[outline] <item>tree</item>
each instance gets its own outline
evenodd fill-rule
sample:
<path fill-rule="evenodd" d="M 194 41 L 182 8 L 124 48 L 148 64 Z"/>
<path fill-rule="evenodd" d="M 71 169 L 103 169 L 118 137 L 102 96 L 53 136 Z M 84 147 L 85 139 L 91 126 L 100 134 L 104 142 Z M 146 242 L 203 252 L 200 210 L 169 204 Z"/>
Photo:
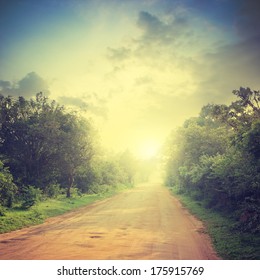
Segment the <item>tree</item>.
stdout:
<path fill-rule="evenodd" d="M 83 165 L 91 160 L 94 154 L 94 146 L 92 140 L 92 133 L 90 124 L 85 120 L 71 114 L 63 115 L 63 121 L 60 133 L 59 142 L 59 155 L 58 160 L 60 172 L 62 177 L 66 179 L 67 189 L 67 197 L 71 197 L 71 189 L 73 186 L 75 177 L 79 167 Z"/>
<path fill-rule="evenodd" d="M 48 104 L 46 99 L 42 93 L 38 93 L 35 100 L 32 99 L 28 101 L 21 97 L 17 99 L 10 97 L 1 97 L 0 118 L 1 131 L 0 136 L 1 141 L 0 152 L 5 158 L 16 181 L 21 184 L 39 184 L 42 188 L 46 180 L 51 176 L 46 175 L 53 169 L 53 156 L 57 149 L 56 139 L 59 128 L 59 124 L 58 120 L 60 115 L 64 114 L 63 108 L 54 103 Z"/>
<path fill-rule="evenodd" d="M 34 99 L 26 100 L 22 97 L 17 98 L 0 96 L 0 154 L 2 154 L 8 165 L 16 183 L 21 186 L 24 185 L 32 185 L 40 187 L 44 192 L 47 185 L 57 182 L 65 184 L 67 189 L 67 196 L 70 197 L 70 191 L 73 184 L 76 172 L 80 165 L 91 160 L 94 151 L 92 138 L 93 136 L 92 129 L 88 121 L 83 119 L 74 113 L 68 112 L 65 108 L 54 101 L 50 102 L 42 93 L 38 93 Z"/>
<path fill-rule="evenodd" d="M 232 92 L 237 96 L 237 100 L 228 105 L 219 105 L 211 104 L 203 107 L 199 116 L 187 120 L 181 128 L 179 128 L 169 143 L 166 168 L 166 182 L 171 186 L 178 186 L 180 190 L 188 194 L 194 199 L 199 200 L 206 206 L 216 210 L 232 215 L 237 222 L 240 229 L 252 232 L 260 232 L 260 214 L 260 148 L 260 111 L 259 106 L 260 96 L 259 91 L 254 91 L 248 88 L 241 88 Z"/>
<path fill-rule="evenodd" d="M 118 161 L 123 175 L 124 179 L 123 183 L 127 184 L 132 185 L 134 184 L 137 164 L 137 160 L 135 158 L 128 149 L 121 154 L 119 156 Z"/>
<path fill-rule="evenodd" d="M 238 131 L 242 129 L 249 129 L 255 121 L 259 120 L 260 116 L 260 109 L 259 105 L 260 99 L 260 91 L 251 90 L 250 88 L 246 88 L 240 87 L 239 91 L 234 89 L 233 94 L 237 96 L 239 99 L 233 102 L 229 106 L 225 105 L 213 105 L 211 109 L 211 116 L 216 119 L 225 124 L 232 127 L 234 130 Z"/>
<path fill-rule="evenodd" d="M 13 182 L 13 178 L 9 171 L 4 165 L 2 161 L 0 161 L 0 206 L 5 206 L 11 208 L 13 203 L 14 197 L 17 191 L 18 190 L 16 185 Z"/>

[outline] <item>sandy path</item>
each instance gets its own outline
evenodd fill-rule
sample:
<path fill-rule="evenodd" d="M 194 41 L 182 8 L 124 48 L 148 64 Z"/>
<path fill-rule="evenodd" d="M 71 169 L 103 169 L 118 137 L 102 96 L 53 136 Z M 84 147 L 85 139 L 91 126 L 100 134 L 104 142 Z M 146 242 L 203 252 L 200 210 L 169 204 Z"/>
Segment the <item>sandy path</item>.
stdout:
<path fill-rule="evenodd" d="M 48 219 L 44 224 L 5 234 L 0 235 L 0 259 L 108 259 L 183 259 L 218 259 L 210 243 L 209 237 L 203 232 L 203 225 L 186 211 L 176 199 L 172 197 L 167 189 L 157 184 L 145 184 L 108 199 L 55 218 Z"/>

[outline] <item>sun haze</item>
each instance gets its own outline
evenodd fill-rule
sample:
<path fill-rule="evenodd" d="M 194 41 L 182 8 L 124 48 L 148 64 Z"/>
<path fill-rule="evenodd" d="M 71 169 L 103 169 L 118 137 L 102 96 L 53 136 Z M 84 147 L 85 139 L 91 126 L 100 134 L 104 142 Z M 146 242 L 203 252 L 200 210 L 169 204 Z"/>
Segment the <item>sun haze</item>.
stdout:
<path fill-rule="evenodd" d="M 30 97 L 41 91 L 64 105 L 83 110 L 94 123 L 98 130 L 103 147 L 117 151 L 129 149 L 142 158 L 149 158 L 155 156 L 160 146 L 173 128 L 181 124 L 186 119 L 197 114 L 202 106 L 210 102 L 227 103 L 232 97 L 231 91 L 242 85 L 249 85 L 253 88 L 259 88 L 259 51 L 258 29 L 249 26 L 256 26 L 259 18 L 249 1 L 212 1 L 139 0 L 127 1 L 115 0 L 85 1 L 81 0 L 73 1 L 37 1 L 28 0 L 24 1 L 4 1 L 1 7 L 0 17 L 5 24 L 0 25 L 1 41 L 5 43 L 0 45 L 0 94 Z"/>
<path fill-rule="evenodd" d="M 148 140 L 141 142 L 140 143 L 139 147 L 137 147 L 137 151 L 136 152 L 139 157 L 143 159 L 149 159 L 153 158 L 159 153 L 160 145 L 159 143 L 153 140 L 149 140 L 148 138 Z"/>

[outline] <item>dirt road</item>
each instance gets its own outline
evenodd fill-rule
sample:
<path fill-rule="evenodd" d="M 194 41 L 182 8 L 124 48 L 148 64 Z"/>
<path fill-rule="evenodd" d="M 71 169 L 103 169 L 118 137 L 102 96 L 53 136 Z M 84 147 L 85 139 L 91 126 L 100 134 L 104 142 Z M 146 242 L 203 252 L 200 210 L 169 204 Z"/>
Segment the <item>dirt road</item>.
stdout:
<path fill-rule="evenodd" d="M 168 190 L 158 184 L 142 185 L 116 196 L 58 217 L 48 219 L 44 224 L 5 234 L 0 235 L 0 259 L 79 259 L 112 259 L 116 260 L 130 259 L 134 260 L 147 259 L 182 259 L 218 259 L 210 243 L 209 237 L 205 234 L 202 223 L 188 213 L 175 198 L 171 196 Z"/>

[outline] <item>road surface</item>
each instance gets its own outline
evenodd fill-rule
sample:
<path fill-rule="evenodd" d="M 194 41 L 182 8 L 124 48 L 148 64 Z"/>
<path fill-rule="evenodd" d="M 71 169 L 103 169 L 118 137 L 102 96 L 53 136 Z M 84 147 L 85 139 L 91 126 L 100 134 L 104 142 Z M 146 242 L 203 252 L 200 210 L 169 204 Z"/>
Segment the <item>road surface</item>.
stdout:
<path fill-rule="evenodd" d="M 0 235 L 0 259 L 23 259 L 52 260 L 57 259 L 82 260 L 86 259 L 121 260 L 131 259 L 132 260 L 150 259 L 164 260 L 168 259 L 183 260 L 191 259 L 195 260 L 218 259 L 211 245 L 209 237 L 205 233 L 203 225 L 183 208 L 178 200 L 171 195 L 167 189 L 159 184 L 144 184 L 106 200 L 97 202 L 91 205 L 57 217 L 49 219 L 43 224 Z"/>

